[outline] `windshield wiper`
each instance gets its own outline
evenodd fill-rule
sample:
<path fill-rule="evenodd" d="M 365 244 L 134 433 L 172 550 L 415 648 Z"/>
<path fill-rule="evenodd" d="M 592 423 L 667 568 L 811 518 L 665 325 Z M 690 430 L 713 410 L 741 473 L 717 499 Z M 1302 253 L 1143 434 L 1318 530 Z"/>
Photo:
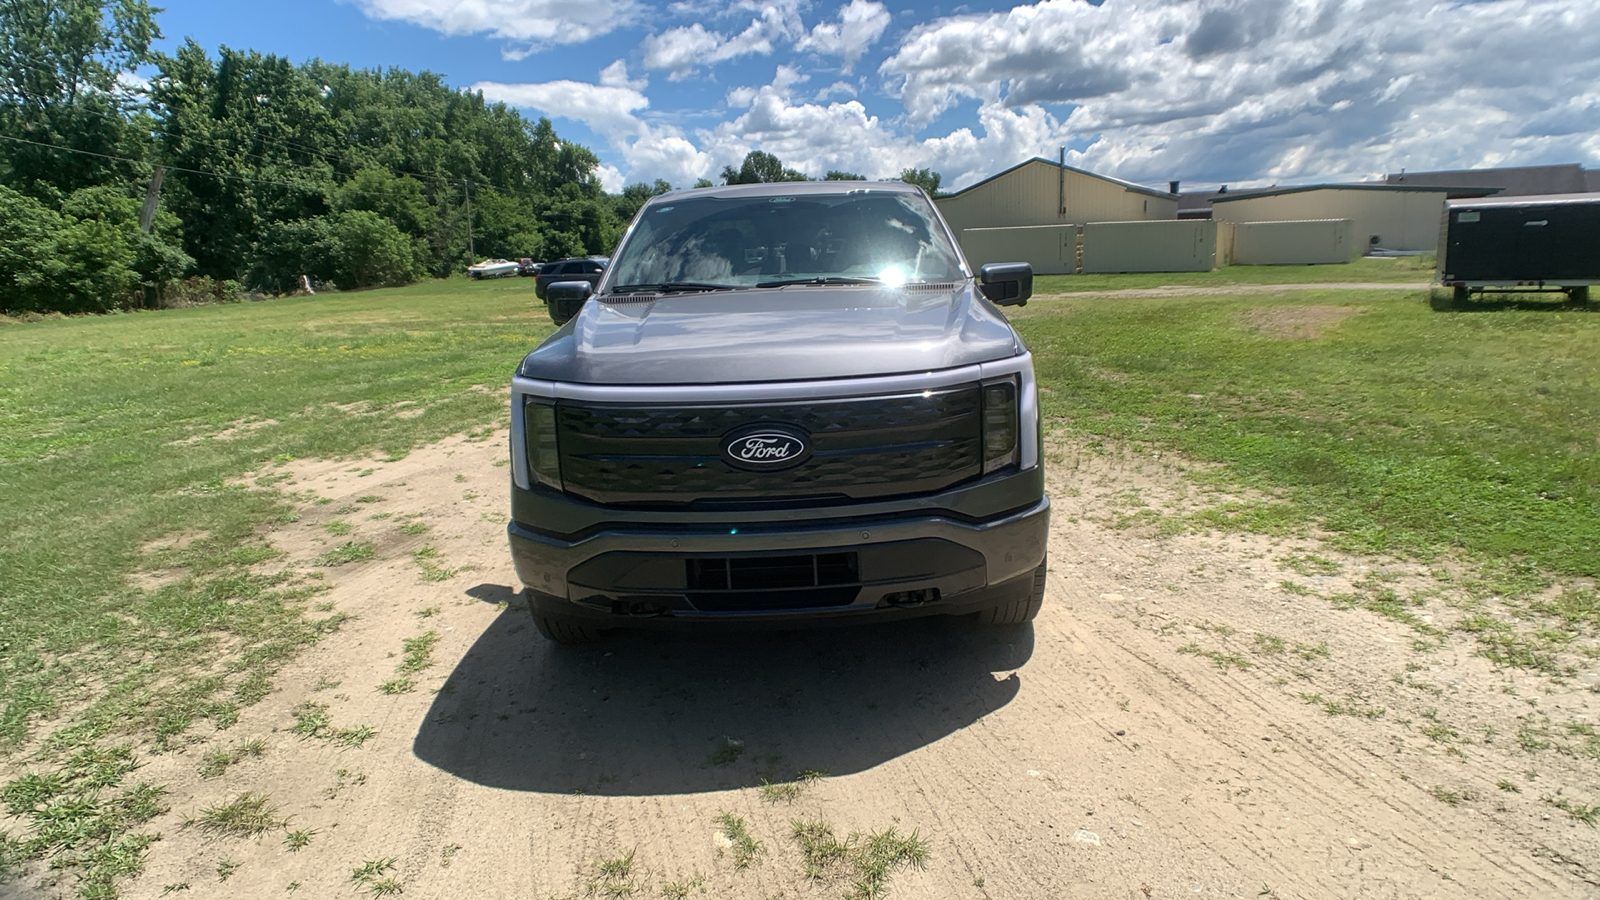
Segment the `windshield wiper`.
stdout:
<path fill-rule="evenodd" d="M 821 276 L 820 277 L 800 278 L 759 282 L 754 286 L 758 288 L 771 288 L 795 285 L 840 285 L 863 284 L 882 284 L 882 279 L 873 277 Z"/>
<path fill-rule="evenodd" d="M 693 282 L 666 282 L 664 283 L 648 283 L 632 284 L 613 287 L 609 293 L 616 294 L 639 293 L 669 293 L 702 291 L 735 290 L 738 286 L 720 284 Z"/>

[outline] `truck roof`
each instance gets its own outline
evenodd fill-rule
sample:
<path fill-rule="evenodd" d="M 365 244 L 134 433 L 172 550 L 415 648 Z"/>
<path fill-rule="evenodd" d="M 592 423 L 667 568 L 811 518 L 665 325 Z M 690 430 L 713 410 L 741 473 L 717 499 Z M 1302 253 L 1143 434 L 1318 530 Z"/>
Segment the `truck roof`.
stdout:
<path fill-rule="evenodd" d="M 778 196 L 815 194 L 822 195 L 839 195 L 862 190 L 890 193 L 922 193 L 921 188 L 899 181 L 809 181 L 805 182 L 778 182 L 732 185 L 689 189 L 671 192 L 660 197 L 672 197 L 689 195 L 720 198 Z"/>

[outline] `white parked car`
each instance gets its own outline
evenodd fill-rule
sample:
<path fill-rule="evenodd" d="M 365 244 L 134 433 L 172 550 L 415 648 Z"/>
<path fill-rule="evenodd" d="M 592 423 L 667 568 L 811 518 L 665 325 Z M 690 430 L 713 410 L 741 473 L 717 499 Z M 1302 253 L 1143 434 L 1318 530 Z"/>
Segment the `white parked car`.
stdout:
<path fill-rule="evenodd" d="M 486 260 L 468 267 L 468 275 L 474 279 L 506 277 L 517 275 L 519 263 L 498 258 Z"/>

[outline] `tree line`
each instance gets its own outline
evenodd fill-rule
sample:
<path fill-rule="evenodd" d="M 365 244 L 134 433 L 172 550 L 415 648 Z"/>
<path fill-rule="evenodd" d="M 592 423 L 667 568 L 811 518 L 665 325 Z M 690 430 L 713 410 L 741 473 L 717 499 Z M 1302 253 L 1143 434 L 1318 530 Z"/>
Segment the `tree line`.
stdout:
<path fill-rule="evenodd" d="M 315 60 L 298 65 L 282 57 L 224 47 L 213 55 L 190 40 L 170 54 L 156 51 L 158 11 L 143 0 L 12 0 L 0 6 L 0 311 L 88 312 L 235 297 L 242 290 L 290 292 L 304 275 L 323 285 L 350 288 L 401 284 L 460 271 L 478 257 L 552 258 L 609 252 L 640 205 L 673 187 L 661 179 L 608 196 L 599 185 L 597 156 L 587 148 L 559 138 L 548 119 L 527 120 L 514 109 L 450 87 L 436 74 L 398 69 L 366 70 Z M 726 168 L 725 184 L 806 178 L 771 155 L 753 150 L 738 169 Z M 902 177 L 936 193 L 938 173 L 909 169 Z M 829 172 L 827 178 L 859 178 L 851 173 Z"/>

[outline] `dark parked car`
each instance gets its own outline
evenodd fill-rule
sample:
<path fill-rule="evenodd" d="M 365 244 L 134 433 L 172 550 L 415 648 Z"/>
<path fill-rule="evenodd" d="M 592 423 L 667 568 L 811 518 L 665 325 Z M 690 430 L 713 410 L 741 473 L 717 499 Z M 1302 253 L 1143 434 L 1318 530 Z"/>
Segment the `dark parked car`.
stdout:
<path fill-rule="evenodd" d="M 563 281 L 587 282 L 592 289 L 597 285 L 609 261 L 607 257 L 586 257 L 565 259 L 544 264 L 536 277 L 535 292 L 539 299 L 548 301 L 547 292 L 550 284 Z M 576 308 L 568 310 L 550 306 L 552 318 L 560 325 L 575 314 Z"/>
<path fill-rule="evenodd" d="M 530 258 L 521 258 L 518 262 L 517 275 L 520 277 L 536 277 L 543 264 L 535 261 Z"/>
<path fill-rule="evenodd" d="M 1039 413 L 1031 354 L 996 305 L 1024 305 L 1032 291 L 1032 270 L 1026 263 L 989 264 L 974 278 L 945 222 L 921 189 L 900 183 L 816 182 L 733 186 L 667 194 L 646 202 L 596 287 L 555 274 L 547 298 L 577 317 L 524 358 L 512 382 L 511 552 L 537 627 L 549 639 L 570 644 L 595 640 L 607 627 L 865 621 L 929 615 L 970 615 L 982 623 L 1021 625 L 1035 618 L 1045 597 L 1049 499 L 1045 496 Z"/>

